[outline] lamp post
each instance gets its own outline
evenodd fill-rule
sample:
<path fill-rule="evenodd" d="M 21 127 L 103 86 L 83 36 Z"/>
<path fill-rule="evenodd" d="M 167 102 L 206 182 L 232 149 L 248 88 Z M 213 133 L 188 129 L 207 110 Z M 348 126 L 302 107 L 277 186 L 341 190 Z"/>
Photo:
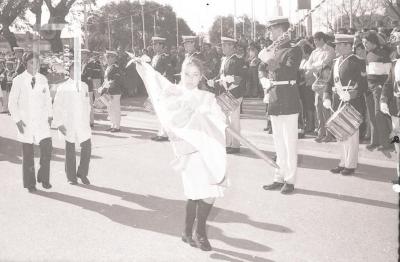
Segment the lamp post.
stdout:
<path fill-rule="evenodd" d="M 144 48 L 146 48 L 145 33 L 145 29 L 144 14 L 144 7 L 146 0 L 139 0 L 139 4 L 141 5 L 142 23 L 143 37 L 143 42 Z"/>

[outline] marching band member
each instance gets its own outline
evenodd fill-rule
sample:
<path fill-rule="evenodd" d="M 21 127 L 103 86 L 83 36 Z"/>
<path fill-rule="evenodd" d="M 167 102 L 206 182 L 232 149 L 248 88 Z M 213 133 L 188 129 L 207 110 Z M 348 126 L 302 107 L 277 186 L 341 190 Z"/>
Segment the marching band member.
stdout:
<path fill-rule="evenodd" d="M 108 111 L 111 123 L 111 127 L 105 131 L 109 131 L 113 133 L 120 132 L 121 113 L 121 109 L 120 102 L 122 91 L 122 81 L 121 76 L 120 69 L 117 63 L 117 59 L 118 53 L 114 51 L 109 51 L 107 50 L 105 55 L 107 63 L 107 68 L 105 71 L 105 81 L 107 81 L 106 88 L 111 96 L 111 103 L 109 107 L 108 106 Z"/>
<path fill-rule="evenodd" d="M 7 107 L 8 101 L 7 79 L 7 75 L 5 65 L 5 59 L 0 58 L 0 90 L 1 103 L 2 109 L 1 113 L 7 113 L 8 109 Z"/>
<path fill-rule="evenodd" d="M 165 38 L 157 37 L 152 37 L 153 46 L 155 53 L 156 53 L 152 59 L 151 66 L 152 64 L 153 68 L 168 79 L 170 80 L 172 76 L 170 75 L 172 67 L 171 62 L 169 55 L 165 53 L 165 43 L 166 39 Z M 160 128 L 157 135 L 151 138 L 151 140 L 159 142 L 166 141 L 168 141 L 168 137 L 165 130 L 161 127 Z"/>
<path fill-rule="evenodd" d="M 381 46 L 379 39 L 375 32 L 371 32 L 371 31 L 361 37 L 367 53 L 366 61 L 367 65 L 368 88 L 371 94 L 366 96 L 367 104 L 367 108 L 371 125 L 371 142 L 366 148 L 371 151 L 377 148 L 378 150 L 383 152 L 386 156 L 390 156 L 390 151 L 392 151 L 392 145 L 390 145 L 389 133 L 391 128 L 390 117 L 384 115 L 380 110 L 380 100 L 382 89 L 390 70 L 391 64 L 390 55 L 388 51 Z"/>
<path fill-rule="evenodd" d="M 263 77 L 260 81 L 268 90 L 269 97 L 268 110 L 271 119 L 275 149 L 277 153 L 277 163 L 281 169 L 276 169 L 274 179 L 272 184 L 263 186 L 264 190 L 281 190 L 281 193 L 286 194 L 293 192 L 296 180 L 297 166 L 298 117 L 301 109 L 299 91 L 296 85 L 297 75 L 302 57 L 302 51 L 299 46 L 291 47 L 289 38 L 282 35 L 289 29 L 290 25 L 287 17 L 278 17 L 268 21 L 267 26 L 271 32 L 272 39 L 276 45 L 275 49 L 271 55 L 264 49 L 260 52 L 259 57 L 266 65 L 268 72 L 268 79 Z"/>
<path fill-rule="evenodd" d="M 162 124 L 168 131 L 177 158 L 173 167 L 182 174 L 184 193 L 187 198 L 186 208 L 185 227 L 182 237 L 183 241 L 204 251 L 210 251 L 212 248 L 208 240 L 206 230 L 206 222 L 216 197 L 222 197 L 227 179 L 225 178 L 226 168 L 225 136 L 226 118 L 212 93 L 198 89 L 203 73 L 203 66 L 201 61 L 193 57 L 182 66 L 181 81 L 179 85 L 172 84 L 144 62 L 138 63 L 137 68 L 143 80 L 150 97 L 157 97 L 154 101 L 153 106 Z M 196 236 L 192 237 L 193 228 L 195 219 L 197 219 Z"/>
<path fill-rule="evenodd" d="M 332 103 L 336 109 L 340 102 L 349 103 L 360 113 L 363 97 L 365 90 L 365 79 L 362 74 L 362 63 L 352 52 L 354 37 L 353 35 L 336 34 L 335 37 L 336 51 L 339 56 L 334 62 L 333 69 L 326 88 L 324 92 L 324 100 L 323 104 L 326 109 L 332 109 Z M 342 146 L 343 150 L 340 157 L 340 161 L 338 167 L 330 170 L 333 173 L 340 173 L 343 175 L 352 175 L 357 167 L 358 160 L 359 140 L 359 129 L 353 135 L 346 140 L 342 142 Z"/>
<path fill-rule="evenodd" d="M 15 54 L 16 62 L 15 73 L 14 77 L 20 74 L 25 71 L 26 65 L 25 67 L 25 62 L 23 58 L 24 54 L 24 48 L 20 47 L 14 47 L 14 49 L 13 49 Z"/>
<path fill-rule="evenodd" d="M 52 142 L 50 128 L 52 117 L 52 108 L 49 88 L 46 77 L 38 73 L 39 67 L 39 57 L 35 54 L 29 53 L 26 57 L 26 63 L 27 67 L 25 71 L 14 78 L 9 98 L 9 108 L 12 118 L 16 124 L 18 129 L 18 140 L 22 143 L 23 161 L 22 167 L 23 169 L 23 185 L 31 193 L 36 192 L 35 170 L 33 144 L 39 145 L 40 149 L 40 166 L 37 176 L 37 181 L 42 184 L 43 188 L 49 189 L 52 185 L 49 183 Z"/>
<path fill-rule="evenodd" d="M 229 92 L 241 103 L 246 92 L 246 89 L 244 81 L 246 71 L 244 70 L 246 66 L 244 60 L 238 57 L 235 51 L 236 40 L 226 37 L 222 37 L 221 40 L 224 57 L 222 58 L 220 72 L 220 81 L 216 88 L 217 95 L 225 92 Z M 229 134 L 226 134 L 226 150 L 228 154 L 240 153 L 240 142 Z M 240 133 L 240 106 L 234 111 L 233 111 L 227 119 L 230 127 L 238 133 Z M 208 80 L 207 83 L 211 88 L 215 86 L 215 80 Z"/>
<path fill-rule="evenodd" d="M 383 87 L 382 92 L 380 108 L 381 112 L 391 117 L 392 122 L 393 136 L 397 136 L 400 137 L 400 60 L 398 59 L 392 63 L 392 67 L 388 78 L 386 82 Z M 398 53 L 400 56 L 400 32 L 394 32 L 391 37 L 392 45 L 396 47 Z M 395 143 L 397 154 L 397 179 L 396 184 L 400 184 L 400 150 L 399 143 Z"/>
<path fill-rule="evenodd" d="M 90 98 L 90 93 L 87 84 L 83 81 L 77 83 L 74 79 L 74 64 L 71 64 L 69 68 L 69 78 L 59 86 L 54 101 L 54 117 L 53 124 L 56 126 L 63 136 L 65 140 L 66 146 L 65 169 L 68 181 L 72 185 L 77 185 L 77 177 L 79 177 L 84 184 L 91 184 L 87 177 L 88 175 L 89 165 L 91 154 L 91 139 L 90 116 L 91 107 Z M 78 169 L 76 169 L 76 161 L 75 144 L 79 144 L 81 148 L 80 161 Z"/>
<path fill-rule="evenodd" d="M 93 65 L 93 61 L 91 60 L 89 56 L 90 54 L 90 50 L 86 49 L 81 49 L 81 54 L 82 64 L 81 68 L 82 72 L 81 77 L 82 81 L 88 86 L 88 90 L 89 94 L 91 108 L 90 113 L 90 127 L 94 127 L 94 121 L 93 100 L 93 81 L 94 75 L 92 69 Z"/>

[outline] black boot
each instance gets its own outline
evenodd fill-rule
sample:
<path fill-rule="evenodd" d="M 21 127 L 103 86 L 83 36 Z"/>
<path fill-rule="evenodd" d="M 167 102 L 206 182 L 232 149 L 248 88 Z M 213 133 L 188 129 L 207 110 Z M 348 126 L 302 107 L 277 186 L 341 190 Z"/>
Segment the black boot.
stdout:
<path fill-rule="evenodd" d="M 197 247 L 204 251 L 209 251 L 213 250 L 208 240 L 206 232 L 206 224 L 207 218 L 210 212 L 213 205 L 214 204 L 209 204 L 202 200 L 198 200 L 197 205 L 197 225 L 195 242 Z"/>
<path fill-rule="evenodd" d="M 193 226 L 196 215 L 197 200 L 194 200 L 188 199 L 186 205 L 186 210 L 185 225 L 185 229 L 182 235 L 182 241 L 189 244 L 191 246 L 196 247 L 196 243 L 194 241 L 192 237 Z"/>

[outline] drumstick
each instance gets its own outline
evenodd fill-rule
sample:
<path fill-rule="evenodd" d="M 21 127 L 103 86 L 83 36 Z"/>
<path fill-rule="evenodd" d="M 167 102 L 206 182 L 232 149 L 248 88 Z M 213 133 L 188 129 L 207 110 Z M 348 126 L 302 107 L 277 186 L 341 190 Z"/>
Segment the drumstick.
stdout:
<path fill-rule="evenodd" d="M 255 154 L 265 161 L 268 164 L 277 169 L 280 169 L 276 162 L 275 162 L 265 154 L 257 148 L 250 142 L 231 128 L 227 127 L 226 130 L 229 134 L 233 136 L 233 137 L 241 142 L 247 147 Z"/>

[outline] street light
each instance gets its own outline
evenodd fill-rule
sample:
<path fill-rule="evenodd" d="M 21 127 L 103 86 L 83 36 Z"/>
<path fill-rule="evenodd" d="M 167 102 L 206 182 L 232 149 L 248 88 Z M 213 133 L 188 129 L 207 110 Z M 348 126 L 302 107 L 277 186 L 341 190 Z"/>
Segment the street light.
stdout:
<path fill-rule="evenodd" d="M 139 0 L 139 4 L 141 5 L 142 21 L 143 38 L 143 42 L 144 48 L 146 48 L 145 33 L 145 29 L 144 14 L 144 7 L 146 0 Z"/>

